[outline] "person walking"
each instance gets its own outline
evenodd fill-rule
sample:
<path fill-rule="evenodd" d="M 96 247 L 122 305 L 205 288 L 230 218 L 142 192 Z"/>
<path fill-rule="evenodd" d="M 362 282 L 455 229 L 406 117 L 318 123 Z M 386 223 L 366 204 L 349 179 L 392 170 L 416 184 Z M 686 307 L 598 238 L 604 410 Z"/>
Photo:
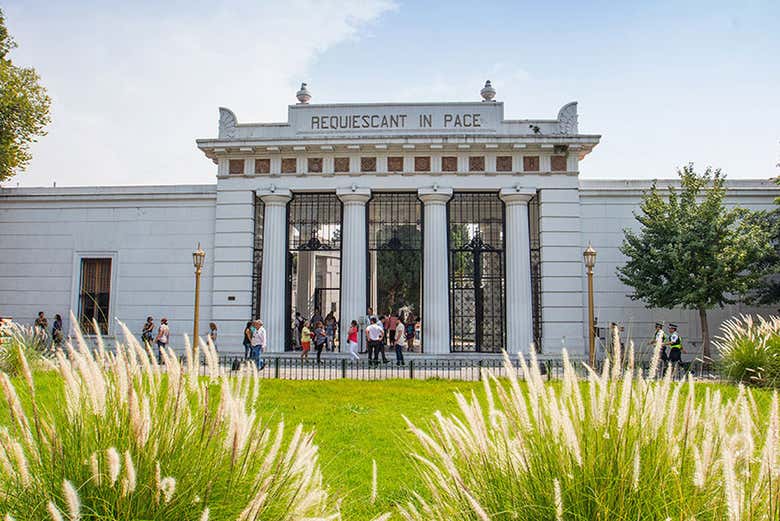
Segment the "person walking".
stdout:
<path fill-rule="evenodd" d="M 61 317 L 59 314 L 55 314 L 55 317 L 52 329 L 52 348 L 55 350 L 60 348 L 64 337 L 63 332 L 63 322 Z"/>
<path fill-rule="evenodd" d="M 255 363 L 258 370 L 262 370 L 264 367 L 264 362 L 262 358 L 262 353 L 266 345 L 266 332 L 261 319 L 256 319 L 253 324 L 254 329 L 251 340 L 251 350 L 250 357 Z"/>
<path fill-rule="evenodd" d="M 379 365 L 379 352 L 382 352 L 383 363 L 387 363 L 383 347 L 384 329 L 379 325 L 376 317 L 372 316 L 370 322 L 365 331 L 368 344 L 369 366 L 373 367 Z"/>
<path fill-rule="evenodd" d="M 251 341 L 253 333 L 253 321 L 248 321 L 243 332 L 243 339 L 242 343 L 244 348 L 244 358 L 245 360 L 249 358 L 251 353 Z"/>
<path fill-rule="evenodd" d="M 326 348 L 328 351 L 335 352 L 335 342 L 336 326 L 337 322 L 333 311 L 328 313 L 325 319 L 325 330 L 327 338 L 327 343 Z"/>
<path fill-rule="evenodd" d="M 667 347 L 665 343 L 667 339 L 665 332 L 663 330 L 663 326 L 660 322 L 655 322 L 655 329 L 653 338 L 648 344 L 652 346 L 654 351 L 660 344 L 660 359 L 663 363 L 662 366 L 664 369 L 668 362 Z"/>
<path fill-rule="evenodd" d="M 301 359 L 307 361 L 311 346 L 312 333 L 309 327 L 309 321 L 304 321 L 301 331 L 300 343 L 302 348 Z"/>
<path fill-rule="evenodd" d="M 314 331 L 314 344 L 316 352 L 316 360 L 318 364 L 322 364 L 321 356 L 322 352 L 325 347 L 327 343 L 327 335 L 322 320 L 316 323 Z"/>
<path fill-rule="evenodd" d="M 402 320 L 399 317 L 396 321 L 394 335 L 395 341 L 394 341 L 396 357 L 396 365 L 401 366 L 405 365 L 404 360 L 403 354 L 403 350 L 405 346 L 405 326 Z"/>
<path fill-rule="evenodd" d="M 216 323 L 210 321 L 209 325 L 209 329 L 208 338 L 211 342 L 213 346 L 215 351 L 218 351 L 217 345 L 217 341 L 218 329 Z"/>
<path fill-rule="evenodd" d="M 162 318 L 155 341 L 158 349 L 158 363 L 163 364 L 163 352 L 167 349 L 169 342 L 170 332 L 167 318 Z"/>
<path fill-rule="evenodd" d="M 350 356 L 354 358 L 355 360 L 359 360 L 360 358 L 358 354 L 358 323 L 356 320 L 352 320 L 350 327 L 348 331 L 348 348 Z"/>
<path fill-rule="evenodd" d="M 152 316 L 148 316 L 142 328 L 142 332 L 141 337 L 142 343 L 149 346 L 153 343 L 154 337 L 154 330 L 155 326 L 154 321 Z"/>
<path fill-rule="evenodd" d="M 680 366 L 682 359 L 682 354 L 683 350 L 682 341 L 678 333 L 678 329 L 676 324 L 669 324 L 669 331 L 668 340 L 662 344 L 670 347 L 668 359 L 669 363 L 675 365 Z"/>

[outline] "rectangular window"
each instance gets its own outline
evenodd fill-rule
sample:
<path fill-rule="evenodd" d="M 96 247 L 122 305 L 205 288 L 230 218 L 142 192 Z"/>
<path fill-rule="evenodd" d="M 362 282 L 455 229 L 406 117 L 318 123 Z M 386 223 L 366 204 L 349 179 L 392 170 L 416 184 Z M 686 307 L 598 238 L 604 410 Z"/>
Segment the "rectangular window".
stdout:
<path fill-rule="evenodd" d="M 472 172 L 485 171 L 485 160 L 484 156 L 469 156 L 469 171 Z"/>
<path fill-rule="evenodd" d="M 79 323 L 84 333 L 91 334 L 96 333 L 92 320 L 97 322 L 100 334 L 108 334 L 111 275 L 112 263 L 112 258 L 81 258 L 80 292 L 79 299 Z"/>
<path fill-rule="evenodd" d="M 457 172 L 457 165 L 458 161 L 456 156 L 442 156 L 442 172 Z"/>
<path fill-rule="evenodd" d="M 244 159 L 229 159 L 229 175 L 243 175 L 244 171 Z"/>
<path fill-rule="evenodd" d="M 323 158 L 308 158 L 307 162 L 308 164 L 308 172 L 313 173 L 322 173 L 323 167 Z"/>
<path fill-rule="evenodd" d="M 281 164 L 281 173 L 296 173 L 297 169 L 297 158 L 283 158 Z"/>
<path fill-rule="evenodd" d="M 532 172 L 539 171 L 540 165 L 539 156 L 523 156 L 523 170 L 527 172 Z"/>
<path fill-rule="evenodd" d="M 566 156 L 560 155 L 551 156 L 551 171 L 567 171 L 566 160 Z"/>
<path fill-rule="evenodd" d="M 255 160 L 255 174 L 270 174 L 270 158 L 261 158 Z"/>
<path fill-rule="evenodd" d="M 414 158 L 415 172 L 429 172 L 431 169 L 431 158 L 428 156 L 418 156 Z"/>
<path fill-rule="evenodd" d="M 397 156 L 392 156 L 387 158 L 387 168 L 389 172 L 399 172 L 403 171 L 404 165 L 403 157 Z"/>
<path fill-rule="evenodd" d="M 360 164 L 361 162 L 361 172 L 376 172 L 376 163 L 377 165 L 376 157 L 361 157 Z"/>
<path fill-rule="evenodd" d="M 496 172 L 512 172 L 512 156 L 498 156 L 496 159 Z"/>
<path fill-rule="evenodd" d="M 350 171 L 350 161 L 349 157 L 336 157 L 334 160 L 334 171 L 338 173 L 344 173 Z"/>

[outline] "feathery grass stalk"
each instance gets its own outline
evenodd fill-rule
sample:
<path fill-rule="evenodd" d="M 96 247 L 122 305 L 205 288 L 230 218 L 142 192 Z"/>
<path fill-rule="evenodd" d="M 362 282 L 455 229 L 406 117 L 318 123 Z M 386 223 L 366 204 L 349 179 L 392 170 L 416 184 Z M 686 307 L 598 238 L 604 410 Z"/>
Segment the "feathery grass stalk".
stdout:
<path fill-rule="evenodd" d="M 258 398 L 258 377 L 251 366 L 234 378 L 220 371 L 213 345 L 200 343 L 207 366 L 205 377 L 198 377 L 199 363 L 188 344 L 183 364 L 171 349 L 163 353 L 163 365 L 120 324 L 126 340 L 108 353 L 99 339 L 94 352 L 77 330 L 75 343 L 55 356 L 62 387 L 55 407 L 48 408 L 36 398 L 34 373 L 27 374 L 27 350 L 20 350 L 21 400 L 9 376 L 0 372 L 0 386 L 12 421 L 0 430 L 0 515 L 21 519 L 146 519 L 169 520 L 247 519 L 297 520 L 307 518 L 339 519 L 338 505 L 323 486 L 314 437 L 299 426 L 290 440 L 286 440 L 283 424 L 270 428 L 261 423 L 254 407 Z"/>
<path fill-rule="evenodd" d="M 715 338 L 714 343 L 720 355 L 718 365 L 723 375 L 732 381 L 758 386 L 773 387 L 780 387 L 780 317 L 772 316 L 765 318 L 759 315 L 755 319 L 749 315 L 740 315 L 724 322 L 721 326 L 721 334 Z"/>
<path fill-rule="evenodd" d="M 564 353 L 564 378 L 561 386 L 544 384 L 533 351 L 528 362 L 519 360 L 527 387 L 520 386 L 507 356 L 508 382 L 486 377 L 486 412 L 477 398 L 458 395 L 459 415 L 438 414 L 424 429 L 406 420 L 419 445 L 414 456 L 428 492 L 426 499 L 416 494 L 398 509 L 405 520 L 515 520 L 672 519 L 766 521 L 780 519 L 780 429 L 777 399 L 775 395 L 768 420 L 760 416 L 750 391 L 742 388 L 735 399 L 724 400 L 717 389 L 697 389 L 693 380 L 674 382 L 669 372 L 661 381 L 633 369 L 631 352 L 626 353 L 626 367 L 621 369 L 620 354 L 616 351 L 613 365 L 607 360 L 601 374 L 591 371 L 587 382 L 578 382 L 568 358 Z"/>

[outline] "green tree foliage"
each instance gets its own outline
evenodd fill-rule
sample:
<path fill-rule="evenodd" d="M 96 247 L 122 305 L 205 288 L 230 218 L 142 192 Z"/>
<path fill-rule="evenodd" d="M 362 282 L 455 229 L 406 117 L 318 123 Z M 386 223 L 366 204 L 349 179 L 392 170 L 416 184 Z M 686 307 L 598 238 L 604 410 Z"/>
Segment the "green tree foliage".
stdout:
<path fill-rule="evenodd" d="M 626 229 L 621 251 L 629 260 L 617 270 L 620 281 L 633 288 L 632 299 L 642 301 L 649 307 L 669 308 L 678 307 L 698 310 L 701 321 L 704 357 L 710 357 L 710 341 L 706 310 L 733 302 L 757 286 L 762 276 L 756 265 L 767 253 L 770 247 L 768 231 L 756 223 L 750 211 L 740 208 L 728 209 L 723 205 L 726 193 L 725 178 L 720 171 L 709 168 L 701 175 L 695 172 L 692 163 L 677 172 L 681 180 L 680 191 L 670 186 L 667 197 L 660 193 L 655 184 L 643 197 L 639 214 L 634 214 L 641 227 L 636 231 Z"/>
<path fill-rule="evenodd" d="M 50 100 L 45 89 L 39 83 L 39 76 L 33 68 L 15 66 L 9 57 L 9 53 L 17 45 L 6 29 L 4 15 L 0 9 L 0 182 L 11 178 L 17 170 L 25 169 L 31 158 L 29 146 L 39 136 L 45 135 L 44 127 L 50 122 L 49 112 Z"/>
<path fill-rule="evenodd" d="M 760 305 L 768 305 L 780 303 L 780 206 L 771 211 L 757 212 L 754 218 L 758 226 L 761 226 L 768 231 L 771 239 L 771 247 L 764 258 L 760 261 L 759 266 L 764 276 L 755 291 L 750 297 L 753 302 Z M 780 205 L 780 198 L 775 198 L 775 204 Z M 780 178 L 775 178 L 774 182 L 780 185 Z"/>

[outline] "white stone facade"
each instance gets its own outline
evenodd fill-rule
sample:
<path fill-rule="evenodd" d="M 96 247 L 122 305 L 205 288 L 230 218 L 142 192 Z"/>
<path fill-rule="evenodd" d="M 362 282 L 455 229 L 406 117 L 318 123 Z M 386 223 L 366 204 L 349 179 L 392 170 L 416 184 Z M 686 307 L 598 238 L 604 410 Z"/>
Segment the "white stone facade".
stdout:
<path fill-rule="evenodd" d="M 556 354 L 563 345 L 575 353 L 585 353 L 586 296 L 582 251 L 589 240 L 599 252 L 595 271 L 596 313 L 601 325 L 615 320 L 634 329 L 634 337 L 647 336 L 654 320 L 677 321 L 689 339 L 698 338 L 698 319 L 693 312 L 648 310 L 625 296 L 629 292 L 615 277 L 623 228 L 635 225 L 632 214 L 648 181 L 580 181 L 578 164 L 598 143 L 601 136 L 578 133 L 576 104 L 565 105 L 554 120 L 504 120 L 502 102 L 432 104 L 292 105 L 286 123 L 239 124 L 232 111 L 220 109 L 218 138 L 198 140 L 198 147 L 216 163 L 217 184 L 208 186 L 0 189 L 0 315 L 31 323 L 40 309 L 50 317 L 78 309 L 80 258 L 95 256 L 112 259 L 110 316 L 122 319 L 136 333 L 147 315 L 169 318 L 175 338 L 191 329 L 194 280 L 190 254 L 199 241 L 207 253 L 201 296 L 201 325 L 213 320 L 219 324 L 221 351 L 240 351 L 243 326 L 254 312 L 265 321 L 271 353 L 285 351 L 291 309 L 307 297 L 289 303 L 288 212 L 295 194 L 334 194 L 341 205 L 340 250 L 321 254 L 329 262 L 339 256 L 341 341 L 350 320 L 366 313 L 371 265 L 367 251 L 367 206 L 378 193 L 414 193 L 421 203 L 422 258 L 421 283 L 422 340 L 425 354 L 448 356 L 451 346 L 449 200 L 457 193 L 489 192 L 503 201 L 503 281 L 506 346 L 512 352 L 528 350 L 537 321 L 544 353 Z M 770 208 L 779 191 L 768 181 L 730 181 L 729 203 L 752 208 Z M 259 310 L 254 287 L 257 204 L 263 204 L 262 254 Z M 533 286 L 531 243 L 538 241 L 539 291 Z M 736 306 L 712 314 L 714 328 L 726 316 L 746 309 Z M 296 279 L 296 286 L 309 288 L 316 283 L 310 274 Z M 313 255 L 299 257 L 300 267 L 316 262 Z"/>

